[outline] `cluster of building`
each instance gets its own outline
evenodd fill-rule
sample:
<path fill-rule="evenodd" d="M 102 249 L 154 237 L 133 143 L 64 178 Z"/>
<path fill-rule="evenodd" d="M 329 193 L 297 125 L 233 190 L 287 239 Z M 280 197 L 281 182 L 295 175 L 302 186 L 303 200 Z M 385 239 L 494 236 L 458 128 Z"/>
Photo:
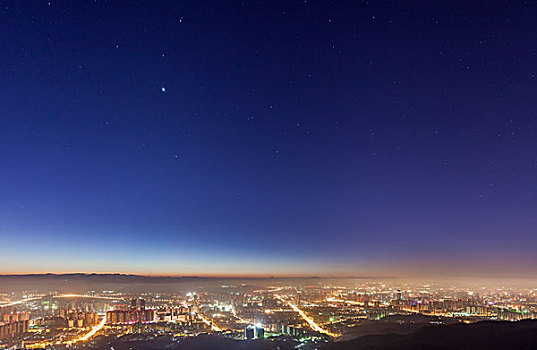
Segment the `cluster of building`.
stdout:
<path fill-rule="evenodd" d="M 533 311 L 528 312 L 528 311 L 509 310 L 503 309 L 499 308 L 501 309 L 497 309 L 497 318 L 501 320 L 512 321 L 519 321 L 525 319 L 537 319 L 537 312 Z"/>
<path fill-rule="evenodd" d="M 25 333 L 28 332 L 29 327 L 30 323 L 29 318 L 30 318 L 28 310 L 22 311 L 18 311 L 13 308 L 7 308 L 1 309 L 0 307 L 0 339 L 12 338 Z"/>
<path fill-rule="evenodd" d="M 278 324 L 270 324 L 265 327 L 267 327 L 267 331 L 276 334 L 288 335 L 294 337 L 301 337 L 307 334 L 307 329 L 300 327 L 290 325 Z"/>
<path fill-rule="evenodd" d="M 191 311 L 189 313 L 189 309 L 185 307 L 164 307 L 155 310 L 155 322 L 167 322 L 184 323 L 193 321 L 194 317 Z"/>
<path fill-rule="evenodd" d="M 452 299 L 433 300 L 418 298 L 404 298 L 401 296 L 394 298 L 390 303 L 390 308 L 394 310 L 405 311 L 411 311 L 430 315 L 457 316 L 470 316 L 488 318 L 496 318 L 502 320 L 516 321 L 524 319 L 537 319 L 537 311 L 511 309 L 496 305 L 492 302 L 486 300 L 482 300 L 478 294 L 472 297 Z"/>
<path fill-rule="evenodd" d="M 59 311 L 59 315 L 65 322 L 65 326 L 68 328 L 78 328 L 89 327 L 93 326 L 97 324 L 99 319 L 97 313 L 93 312 L 89 312 L 77 310 L 67 309 L 63 309 Z"/>
<path fill-rule="evenodd" d="M 24 320 L 20 321 L 11 322 L 3 324 L 0 324 L 0 339 L 13 338 L 28 332 L 29 328 L 30 320 Z"/>
<path fill-rule="evenodd" d="M 145 304 L 145 300 L 143 299 L 132 298 L 130 307 L 126 308 L 118 308 L 114 310 L 107 311 L 107 324 L 130 324 L 140 322 L 153 322 L 155 319 L 155 309 L 146 309 Z"/>
<path fill-rule="evenodd" d="M 1 313 L 0 316 L 0 324 L 3 323 L 9 323 L 29 320 L 29 313 L 26 309 L 26 311 L 18 312 L 17 311 L 13 312 L 9 312 Z"/>

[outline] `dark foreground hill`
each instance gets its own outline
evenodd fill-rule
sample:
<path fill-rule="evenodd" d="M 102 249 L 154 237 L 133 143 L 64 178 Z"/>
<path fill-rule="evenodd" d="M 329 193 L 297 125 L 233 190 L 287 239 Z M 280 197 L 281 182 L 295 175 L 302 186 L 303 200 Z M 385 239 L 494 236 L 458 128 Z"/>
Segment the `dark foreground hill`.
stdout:
<path fill-rule="evenodd" d="M 363 336 L 349 341 L 331 343 L 324 346 L 322 350 L 368 350 L 425 349 L 449 350 L 454 349 L 537 349 L 537 320 L 527 320 L 518 322 L 499 322 L 489 321 L 472 324 L 459 324 L 437 327 L 426 326 L 410 334 L 392 334 Z"/>
<path fill-rule="evenodd" d="M 91 349 L 140 350 L 155 350 L 159 349 L 180 350 L 212 350 L 216 349 L 243 350 L 290 350 L 299 348 L 305 350 L 393 350 L 406 349 L 421 350 L 490 349 L 495 350 L 524 349 L 537 349 L 537 321 L 526 320 L 518 322 L 498 322 L 488 321 L 471 324 L 455 324 L 443 326 L 423 326 L 410 333 L 402 334 L 380 334 L 363 336 L 350 340 L 322 344 L 302 343 L 287 338 L 259 341 L 245 341 L 235 340 L 216 335 L 208 335 L 184 339 L 177 341 L 170 338 L 162 337 L 152 340 L 141 341 L 127 337 L 110 341 L 103 339 L 95 344 Z M 136 338 L 136 334 L 131 336 Z"/>

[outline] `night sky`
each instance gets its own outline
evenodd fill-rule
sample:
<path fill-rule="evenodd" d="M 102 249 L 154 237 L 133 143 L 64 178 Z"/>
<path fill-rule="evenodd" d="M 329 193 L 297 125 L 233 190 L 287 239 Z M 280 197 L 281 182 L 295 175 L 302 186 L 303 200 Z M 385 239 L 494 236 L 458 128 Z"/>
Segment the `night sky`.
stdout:
<path fill-rule="evenodd" d="M 191 275 L 392 275 L 442 273 L 487 275 L 537 273 L 537 7 L 535 2 L 423 1 L 96 1 L 2 1 L 0 11 L 0 249 L 0 273 L 53 272 L 113 272 Z"/>

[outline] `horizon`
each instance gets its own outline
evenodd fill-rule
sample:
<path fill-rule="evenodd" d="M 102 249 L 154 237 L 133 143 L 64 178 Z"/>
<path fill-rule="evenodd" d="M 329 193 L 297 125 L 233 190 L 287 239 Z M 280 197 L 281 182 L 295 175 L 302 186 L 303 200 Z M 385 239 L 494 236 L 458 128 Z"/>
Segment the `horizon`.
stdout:
<path fill-rule="evenodd" d="M 199 279 L 274 279 L 314 279 L 329 280 L 333 279 L 379 280 L 418 281 L 425 281 L 438 282 L 442 281 L 461 282 L 465 283 L 471 281 L 484 283 L 485 282 L 507 281 L 511 284 L 514 281 L 524 281 L 530 284 L 537 282 L 537 276 L 524 274 L 516 275 L 506 273 L 485 275 L 481 274 L 470 275 L 452 274 L 404 275 L 346 275 L 342 274 L 336 275 L 292 274 L 200 274 L 196 275 L 182 274 L 143 274 L 119 272 L 82 272 L 78 271 L 54 272 L 47 272 L 0 273 L 0 277 L 49 277 L 76 276 L 89 277 L 93 276 L 128 277 L 156 278 Z"/>
<path fill-rule="evenodd" d="M 61 273 L 48 272 L 44 273 L 0 274 L 0 280 L 16 280 L 21 283 L 38 280 L 49 281 L 44 283 L 48 291 L 67 291 L 76 285 L 75 290 L 80 288 L 77 283 L 95 283 L 94 288 L 102 288 L 101 283 L 110 283 L 116 286 L 134 284 L 140 284 L 138 288 L 153 288 L 161 283 L 171 283 L 180 287 L 185 283 L 195 285 L 196 281 L 202 284 L 217 281 L 256 281 L 273 282 L 278 284 L 285 283 L 285 281 L 306 283 L 311 280 L 312 286 L 319 283 L 330 284 L 336 281 L 343 281 L 345 286 L 349 283 L 379 283 L 389 285 L 400 285 L 413 284 L 434 285 L 450 287 L 456 286 L 463 287 L 479 288 L 485 290 L 489 288 L 518 288 L 536 291 L 537 276 L 533 277 L 508 275 L 474 276 L 432 275 L 422 276 L 391 276 L 385 275 L 353 276 L 335 275 L 331 276 L 313 275 L 156 275 L 128 274 L 117 272 L 100 273 L 72 272 Z M 66 281 L 65 278 L 69 278 L 74 285 L 66 287 L 61 284 Z M 62 282 L 56 286 L 56 282 Z"/>

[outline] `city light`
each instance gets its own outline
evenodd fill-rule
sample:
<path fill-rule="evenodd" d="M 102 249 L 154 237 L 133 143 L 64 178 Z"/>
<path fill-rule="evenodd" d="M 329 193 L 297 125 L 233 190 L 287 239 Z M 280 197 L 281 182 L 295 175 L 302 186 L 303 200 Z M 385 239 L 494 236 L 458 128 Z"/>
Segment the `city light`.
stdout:
<path fill-rule="evenodd" d="M 197 314 L 204 323 L 210 326 L 213 331 L 218 332 L 222 331 L 222 329 L 215 325 L 214 322 L 212 322 L 205 317 L 201 314 Z"/>
<path fill-rule="evenodd" d="M 158 335 L 169 335 L 172 340 L 204 334 L 250 341 L 261 339 L 277 344 L 282 335 L 298 340 L 310 339 L 314 342 L 329 342 L 336 338 L 340 341 L 354 332 L 354 328 L 372 322 L 382 322 L 386 328 L 390 324 L 408 323 L 414 327 L 416 314 L 424 315 L 425 326 L 474 323 L 483 320 L 503 320 L 514 321 L 537 318 L 535 303 L 537 299 L 534 290 L 502 288 L 492 289 L 437 285 L 432 283 L 389 281 L 347 281 L 345 286 L 331 283 L 300 285 L 281 280 L 282 287 L 261 284 L 254 289 L 248 284 L 206 288 L 202 285 L 198 293 L 177 293 L 119 292 L 115 294 L 79 293 L 47 294 L 3 293 L 4 305 L 13 304 L 12 308 L 0 308 L 0 338 L 12 346 L 17 345 L 17 339 L 24 339 L 26 348 L 45 348 L 67 346 L 73 349 L 83 349 L 97 344 L 101 346 L 129 334 L 134 334 L 148 341 Z"/>
<path fill-rule="evenodd" d="M 275 294 L 276 298 L 286 303 L 305 320 L 312 329 L 320 333 L 326 334 L 327 335 L 331 337 L 337 337 L 341 335 L 337 334 L 336 334 L 329 331 L 321 327 L 310 317 L 303 311 L 290 301 L 283 298 L 279 295 Z"/>
<path fill-rule="evenodd" d="M 82 341 L 86 341 L 94 336 L 97 332 L 103 328 L 107 321 L 106 316 L 104 316 L 99 324 L 92 328 L 90 332 L 87 333 L 79 338 L 66 342 L 66 343 L 70 344 Z"/>

